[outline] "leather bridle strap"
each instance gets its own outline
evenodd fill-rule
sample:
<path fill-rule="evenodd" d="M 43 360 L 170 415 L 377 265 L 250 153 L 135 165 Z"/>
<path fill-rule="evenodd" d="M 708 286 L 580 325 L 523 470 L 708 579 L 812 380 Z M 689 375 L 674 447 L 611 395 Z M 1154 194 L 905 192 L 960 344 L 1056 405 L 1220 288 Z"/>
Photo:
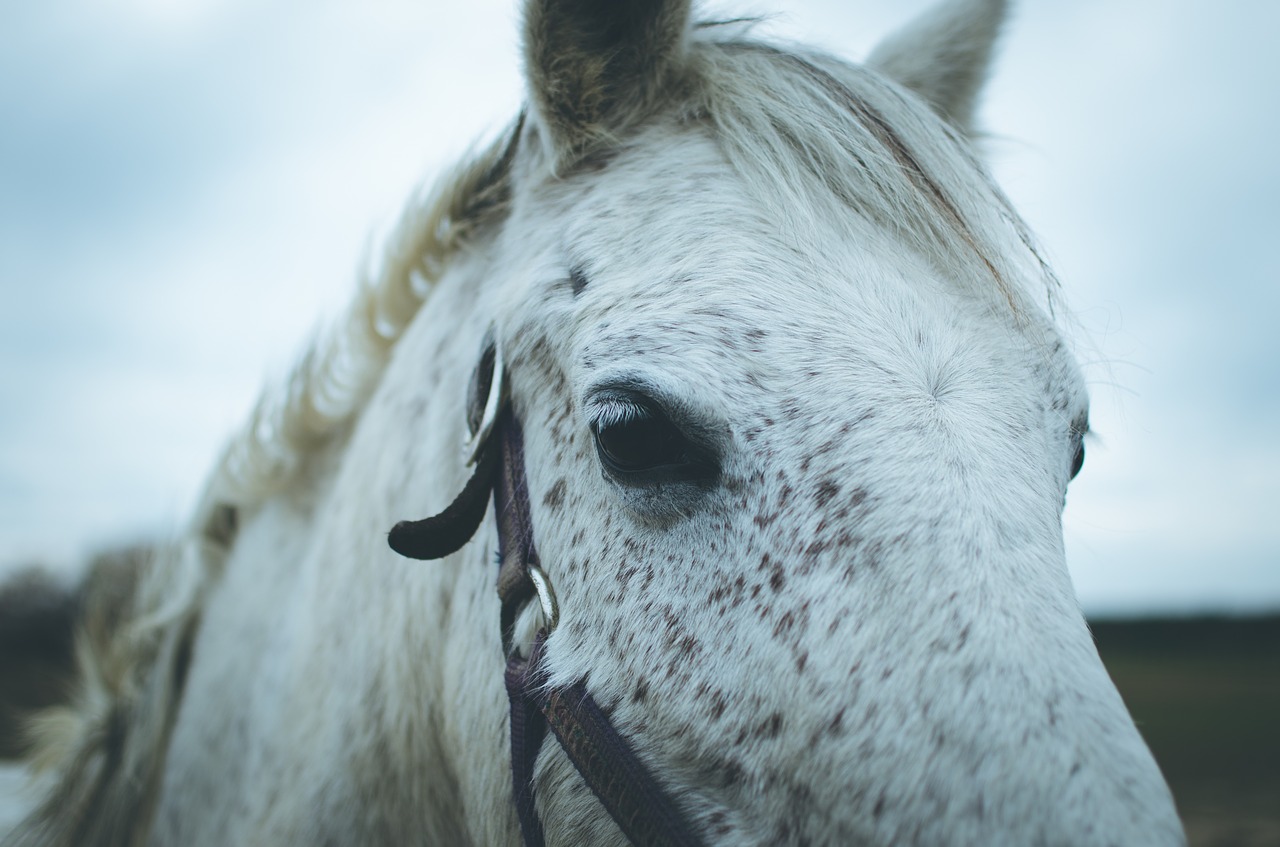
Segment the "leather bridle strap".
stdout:
<path fill-rule="evenodd" d="M 511 705 L 512 725 L 512 769 L 517 808 L 526 847 L 543 847 L 542 826 L 533 807 L 532 787 L 533 765 L 548 726 L 583 779 L 632 844 L 648 847 L 697 847 L 702 843 L 670 796 L 657 783 L 627 742 L 620 736 L 581 682 L 561 687 L 548 685 L 542 661 L 545 636 L 540 633 L 527 660 L 514 656 L 509 660 L 505 677 Z"/>
<path fill-rule="evenodd" d="M 517 612 L 538 592 L 529 569 L 541 567 L 534 543 L 524 462 L 522 430 L 509 411 L 495 434 L 501 439 L 503 452 L 494 498 L 494 513 L 498 516 L 500 569 L 497 585 L 501 601 L 503 642 L 509 656 L 505 676 L 511 711 L 511 751 L 513 791 L 526 847 L 544 847 L 544 837 L 533 799 L 533 767 L 548 726 L 581 776 L 632 844 L 648 847 L 695 847 L 700 844 L 686 818 L 615 728 L 581 681 L 564 687 L 550 684 L 544 661 L 547 630 L 540 630 L 526 659 L 511 645 L 511 630 Z"/>
<path fill-rule="evenodd" d="M 611 723 L 581 681 L 561 686 L 551 685 L 545 660 L 548 629 L 540 629 L 526 659 L 512 646 L 515 617 L 540 594 L 530 572 L 540 572 L 529 504 L 521 426 L 508 406 L 501 411 L 485 444 L 480 445 L 475 472 L 458 499 L 439 515 L 424 520 L 398 523 L 387 539 L 394 550 L 412 558 L 440 558 L 458 550 L 474 533 L 483 519 L 485 495 L 491 490 L 498 529 L 500 562 L 497 585 L 501 606 L 500 621 L 501 641 L 508 658 L 504 678 L 510 704 L 511 764 L 513 795 L 525 847 L 545 847 L 545 837 L 534 799 L 534 766 L 548 726 L 581 776 L 625 835 L 638 847 L 697 847 L 702 843 L 678 806 Z"/>

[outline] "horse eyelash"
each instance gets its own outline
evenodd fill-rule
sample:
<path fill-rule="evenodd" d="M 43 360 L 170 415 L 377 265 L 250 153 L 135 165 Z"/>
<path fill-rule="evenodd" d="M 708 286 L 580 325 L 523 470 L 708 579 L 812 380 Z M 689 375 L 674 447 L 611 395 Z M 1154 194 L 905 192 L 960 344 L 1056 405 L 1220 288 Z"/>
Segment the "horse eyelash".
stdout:
<path fill-rule="evenodd" d="M 628 398 L 613 396 L 596 399 L 592 404 L 591 415 L 591 423 L 594 430 L 601 430 L 629 424 L 652 417 L 653 413 L 647 405 Z"/>

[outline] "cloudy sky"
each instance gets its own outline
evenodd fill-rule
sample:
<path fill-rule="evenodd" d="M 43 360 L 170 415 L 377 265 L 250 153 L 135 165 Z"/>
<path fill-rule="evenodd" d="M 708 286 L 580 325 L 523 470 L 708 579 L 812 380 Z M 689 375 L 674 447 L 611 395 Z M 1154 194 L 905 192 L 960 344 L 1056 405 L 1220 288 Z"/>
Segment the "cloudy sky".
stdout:
<path fill-rule="evenodd" d="M 265 378 L 281 374 L 317 320 L 340 309 L 363 258 L 414 187 L 513 114 L 519 102 L 515 0 L 346 0 L 43 0 L 0 10 L 0 566 L 33 559 L 70 564 L 97 546 L 179 528 L 220 443 L 246 413 Z M 1046 243 L 1063 279 L 1078 348 L 1093 386 L 1095 430 L 1088 466 L 1070 493 L 1066 519 L 1069 558 L 1083 604 L 1091 612 L 1280 608 L 1280 334 L 1272 325 L 1280 311 L 1280 167 L 1277 163 L 1280 4 L 1141 0 L 1021 0 L 983 111 L 995 172 Z M 779 14 L 772 31 L 858 58 L 928 0 L 720 0 L 713 9 Z"/>

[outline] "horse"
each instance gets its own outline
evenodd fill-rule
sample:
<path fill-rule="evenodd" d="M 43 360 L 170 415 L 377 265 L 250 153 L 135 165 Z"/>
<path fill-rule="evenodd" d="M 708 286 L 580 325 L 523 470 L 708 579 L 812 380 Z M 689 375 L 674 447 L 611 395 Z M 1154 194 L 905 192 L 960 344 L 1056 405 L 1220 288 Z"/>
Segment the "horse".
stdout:
<path fill-rule="evenodd" d="M 508 128 L 414 200 L 342 319 L 315 338 L 285 383 L 269 389 L 218 460 L 187 532 L 133 568 L 76 638 L 75 692 L 34 721 L 35 757 L 49 773 L 49 790 L 7 845 L 433 844 L 1170 845 L 1186 843 L 1169 789 L 1100 661 L 1067 574 L 1060 521 L 1068 484 L 1083 464 L 1088 404 L 1085 382 L 1056 322 L 1057 282 L 1030 232 L 989 175 L 979 153 L 975 113 L 1006 11 L 1004 0 L 949 0 L 882 42 L 862 65 L 760 36 L 752 20 L 696 20 L 689 0 L 525 0 L 522 23 L 527 103 Z"/>

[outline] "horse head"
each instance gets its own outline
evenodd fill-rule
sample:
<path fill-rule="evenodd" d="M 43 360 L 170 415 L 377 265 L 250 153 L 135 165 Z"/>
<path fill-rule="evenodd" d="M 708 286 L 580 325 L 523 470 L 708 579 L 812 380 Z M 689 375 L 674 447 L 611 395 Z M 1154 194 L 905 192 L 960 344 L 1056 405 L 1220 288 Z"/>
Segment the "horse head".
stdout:
<path fill-rule="evenodd" d="M 687 0 L 608 3 L 535 0 L 526 8 L 524 41 L 530 108 L 512 138 L 509 212 L 473 271 L 476 300 L 506 361 L 512 407 L 522 427 L 531 519 L 539 556 L 559 602 L 559 620 L 543 646 L 552 684 L 583 680 L 617 728 L 681 802 L 708 844 L 1177 843 L 1182 836 L 1168 790 L 1098 657 L 1073 593 L 1064 557 L 1061 516 L 1067 485 L 1082 463 L 1088 399 L 1079 370 L 1049 316 L 1050 276 L 1023 226 L 986 174 L 971 142 L 973 109 L 1003 13 L 1003 2 L 953 2 L 883 44 L 866 67 L 752 41 L 740 23 L 693 25 Z M 550 843 L 614 843 L 620 835 L 557 746 L 540 755 L 534 789 Z"/>

